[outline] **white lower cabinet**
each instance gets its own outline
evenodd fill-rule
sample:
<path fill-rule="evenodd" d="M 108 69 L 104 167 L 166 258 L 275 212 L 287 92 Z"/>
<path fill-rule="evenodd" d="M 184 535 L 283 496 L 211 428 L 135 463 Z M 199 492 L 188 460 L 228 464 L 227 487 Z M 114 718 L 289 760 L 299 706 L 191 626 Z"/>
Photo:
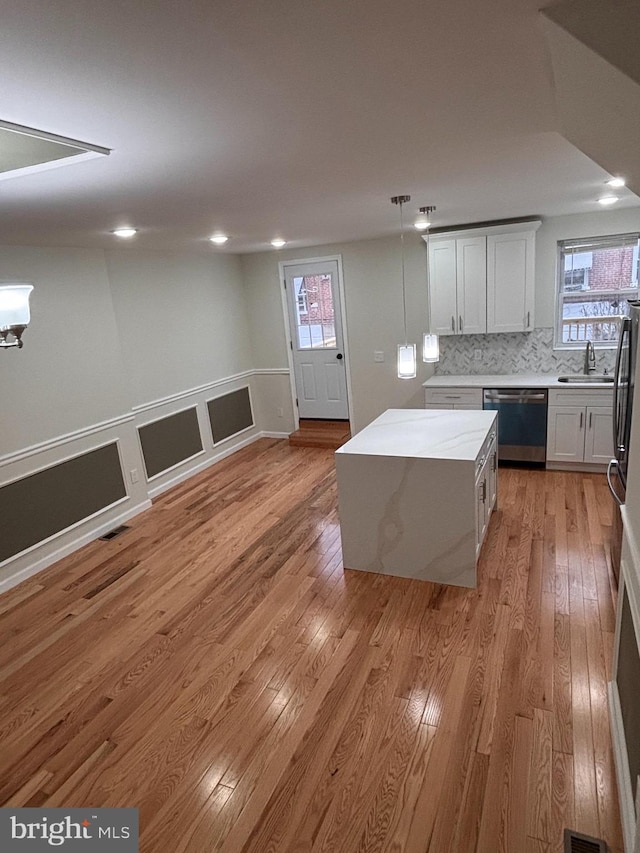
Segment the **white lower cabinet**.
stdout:
<path fill-rule="evenodd" d="M 607 464 L 613 455 L 612 427 L 612 393 L 608 390 L 600 392 L 568 391 L 550 391 L 549 398 L 547 444 L 547 461 L 555 463 L 574 463 Z"/>
<path fill-rule="evenodd" d="M 483 407 L 483 392 L 481 388 L 437 387 L 432 388 L 425 388 L 425 409 L 452 409 L 481 410 Z"/>
<path fill-rule="evenodd" d="M 476 476 L 476 555 L 478 555 L 485 538 L 489 523 L 491 514 L 496 505 L 497 493 L 497 442 L 495 429 L 489 439 L 489 447 L 485 448 L 477 464 L 478 472 Z"/>

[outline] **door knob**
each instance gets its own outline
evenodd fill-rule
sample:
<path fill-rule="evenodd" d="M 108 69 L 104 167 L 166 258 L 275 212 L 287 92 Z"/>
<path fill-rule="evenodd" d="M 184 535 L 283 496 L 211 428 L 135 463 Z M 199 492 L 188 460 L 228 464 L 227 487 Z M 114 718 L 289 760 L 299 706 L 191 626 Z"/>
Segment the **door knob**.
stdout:
<path fill-rule="evenodd" d="M 343 355 L 342 353 L 338 353 L 336 356 L 336 357 L 338 360 L 342 360 L 343 359 Z"/>

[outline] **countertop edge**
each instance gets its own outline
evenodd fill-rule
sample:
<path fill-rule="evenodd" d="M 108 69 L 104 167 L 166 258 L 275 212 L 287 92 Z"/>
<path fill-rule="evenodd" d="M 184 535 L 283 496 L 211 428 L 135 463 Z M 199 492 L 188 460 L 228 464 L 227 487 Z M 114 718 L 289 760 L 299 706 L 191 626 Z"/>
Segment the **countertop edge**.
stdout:
<path fill-rule="evenodd" d="M 488 374 L 468 375 L 440 375 L 431 377 L 423 383 L 423 388 L 456 387 L 470 388 L 507 387 L 525 388 L 572 389 L 599 391 L 613 391 L 613 383 L 574 382 L 568 383 L 559 382 L 558 374 L 508 374 L 502 375 Z"/>

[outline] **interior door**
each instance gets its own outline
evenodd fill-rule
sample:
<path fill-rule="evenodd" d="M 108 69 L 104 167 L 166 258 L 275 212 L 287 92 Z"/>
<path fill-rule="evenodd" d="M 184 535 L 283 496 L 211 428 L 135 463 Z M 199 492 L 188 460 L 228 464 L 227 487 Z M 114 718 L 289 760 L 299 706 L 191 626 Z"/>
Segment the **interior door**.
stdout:
<path fill-rule="evenodd" d="M 292 339 L 291 344 L 299 418 L 348 420 L 348 410 L 343 328 L 339 294 L 338 264 L 336 259 L 284 266 L 288 313 Z"/>

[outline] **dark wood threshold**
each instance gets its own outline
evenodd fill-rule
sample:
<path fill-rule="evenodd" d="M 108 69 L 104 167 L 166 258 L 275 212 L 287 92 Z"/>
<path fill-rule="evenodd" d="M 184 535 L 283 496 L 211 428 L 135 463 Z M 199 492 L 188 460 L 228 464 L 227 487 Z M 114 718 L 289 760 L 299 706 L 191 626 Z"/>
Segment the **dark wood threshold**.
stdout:
<path fill-rule="evenodd" d="M 299 429 L 289 436 L 289 442 L 290 446 L 307 447 L 316 447 L 336 449 L 344 444 L 351 437 L 349 420 L 344 420 L 301 419 L 299 423 Z"/>

